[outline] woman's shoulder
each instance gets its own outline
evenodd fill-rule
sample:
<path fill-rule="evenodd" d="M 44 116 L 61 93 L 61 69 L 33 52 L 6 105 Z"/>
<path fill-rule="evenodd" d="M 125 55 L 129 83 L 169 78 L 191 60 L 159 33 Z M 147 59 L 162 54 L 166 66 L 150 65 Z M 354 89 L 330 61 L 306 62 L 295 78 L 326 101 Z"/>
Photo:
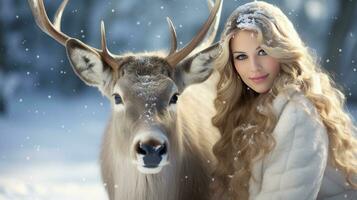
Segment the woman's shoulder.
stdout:
<path fill-rule="evenodd" d="M 274 105 L 273 106 L 277 114 L 278 121 L 274 131 L 277 137 L 280 133 L 282 137 L 288 137 L 285 132 L 294 132 L 299 135 L 304 136 L 309 136 L 313 132 L 317 133 L 318 131 L 320 136 L 325 137 L 326 133 L 326 129 L 319 114 L 317 109 L 311 101 L 306 97 L 304 93 L 298 90 L 294 90 L 280 94 L 277 97 L 274 101 Z"/>
<path fill-rule="evenodd" d="M 296 91 L 285 94 L 278 95 L 274 102 L 275 103 L 274 108 L 279 109 L 280 112 L 277 123 L 273 132 L 276 142 L 276 151 L 280 151 L 282 150 L 288 152 L 302 151 L 308 156 L 307 150 L 311 154 L 314 152 L 325 152 L 328 145 L 328 138 L 326 133 L 326 129 L 316 108 L 312 102 L 307 98 L 303 92 L 296 90 Z M 316 149 L 318 143 L 320 148 Z"/>
<path fill-rule="evenodd" d="M 304 93 L 296 89 L 289 89 L 285 91 L 280 93 L 279 93 L 273 102 L 273 108 L 278 118 L 285 112 L 292 113 L 292 112 L 296 113 L 307 114 L 316 117 L 318 117 L 317 109 L 316 108 L 312 102 L 306 97 Z"/>

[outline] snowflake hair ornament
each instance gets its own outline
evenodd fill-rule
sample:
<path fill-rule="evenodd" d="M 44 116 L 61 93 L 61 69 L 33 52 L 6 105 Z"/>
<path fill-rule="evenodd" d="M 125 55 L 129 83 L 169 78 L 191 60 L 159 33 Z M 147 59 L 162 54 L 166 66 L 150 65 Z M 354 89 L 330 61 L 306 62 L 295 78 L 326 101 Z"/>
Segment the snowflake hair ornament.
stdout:
<path fill-rule="evenodd" d="M 249 3 L 240 7 L 234 11 L 236 13 L 232 15 L 235 16 L 235 20 L 234 18 L 229 25 L 231 28 L 248 29 L 258 29 L 259 26 L 266 26 L 266 24 L 262 23 L 261 20 L 267 20 L 273 22 L 271 23 L 275 23 L 275 19 L 272 17 L 270 13 L 263 9 L 258 6 L 258 8 L 254 5 L 258 3 L 255 1 L 250 3 Z"/>
<path fill-rule="evenodd" d="M 254 17 L 254 14 L 245 14 L 238 16 L 238 17 L 236 21 L 236 24 L 235 24 L 237 28 L 242 29 L 255 29 L 257 25 L 256 26 L 256 21 Z"/>

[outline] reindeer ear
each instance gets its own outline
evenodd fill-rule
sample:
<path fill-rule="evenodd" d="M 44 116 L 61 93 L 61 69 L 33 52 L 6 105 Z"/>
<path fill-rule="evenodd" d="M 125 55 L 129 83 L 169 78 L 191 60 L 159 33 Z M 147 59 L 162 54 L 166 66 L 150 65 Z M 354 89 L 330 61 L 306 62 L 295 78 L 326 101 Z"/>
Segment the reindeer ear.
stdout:
<path fill-rule="evenodd" d="M 206 80 L 212 74 L 214 66 L 213 64 L 215 59 L 218 55 L 219 51 L 219 43 L 216 43 L 203 50 L 184 60 L 177 65 L 175 73 L 175 81 L 181 92 L 188 86 L 196 83 L 200 83 Z"/>
<path fill-rule="evenodd" d="M 67 55 L 69 59 L 73 69 L 78 76 L 82 80 L 87 84 L 91 86 L 95 86 L 101 88 L 107 79 L 108 75 L 109 77 L 111 68 L 104 64 L 102 60 L 100 55 L 92 49 L 80 41 L 76 39 L 69 39 L 66 44 Z"/>

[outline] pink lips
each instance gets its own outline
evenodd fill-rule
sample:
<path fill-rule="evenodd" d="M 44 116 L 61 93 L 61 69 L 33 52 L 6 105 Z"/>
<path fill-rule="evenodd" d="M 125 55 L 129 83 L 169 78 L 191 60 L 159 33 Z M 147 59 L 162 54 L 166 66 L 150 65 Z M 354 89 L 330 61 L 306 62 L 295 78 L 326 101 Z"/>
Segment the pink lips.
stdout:
<path fill-rule="evenodd" d="M 256 83 L 260 83 L 264 81 L 265 81 L 265 79 L 270 75 L 268 74 L 267 74 L 263 76 L 254 77 L 248 78 L 251 80 Z"/>

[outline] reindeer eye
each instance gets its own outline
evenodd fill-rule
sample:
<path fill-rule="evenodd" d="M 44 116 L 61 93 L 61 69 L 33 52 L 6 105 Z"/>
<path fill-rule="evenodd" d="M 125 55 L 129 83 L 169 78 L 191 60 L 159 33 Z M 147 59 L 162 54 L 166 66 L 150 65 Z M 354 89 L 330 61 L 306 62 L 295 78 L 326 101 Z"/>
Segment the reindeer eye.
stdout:
<path fill-rule="evenodd" d="M 176 104 L 178 99 L 179 94 L 177 93 L 175 93 L 171 98 L 169 104 Z"/>
<path fill-rule="evenodd" d="M 122 104 L 123 102 L 121 96 L 118 94 L 113 94 L 115 102 L 115 104 Z"/>

